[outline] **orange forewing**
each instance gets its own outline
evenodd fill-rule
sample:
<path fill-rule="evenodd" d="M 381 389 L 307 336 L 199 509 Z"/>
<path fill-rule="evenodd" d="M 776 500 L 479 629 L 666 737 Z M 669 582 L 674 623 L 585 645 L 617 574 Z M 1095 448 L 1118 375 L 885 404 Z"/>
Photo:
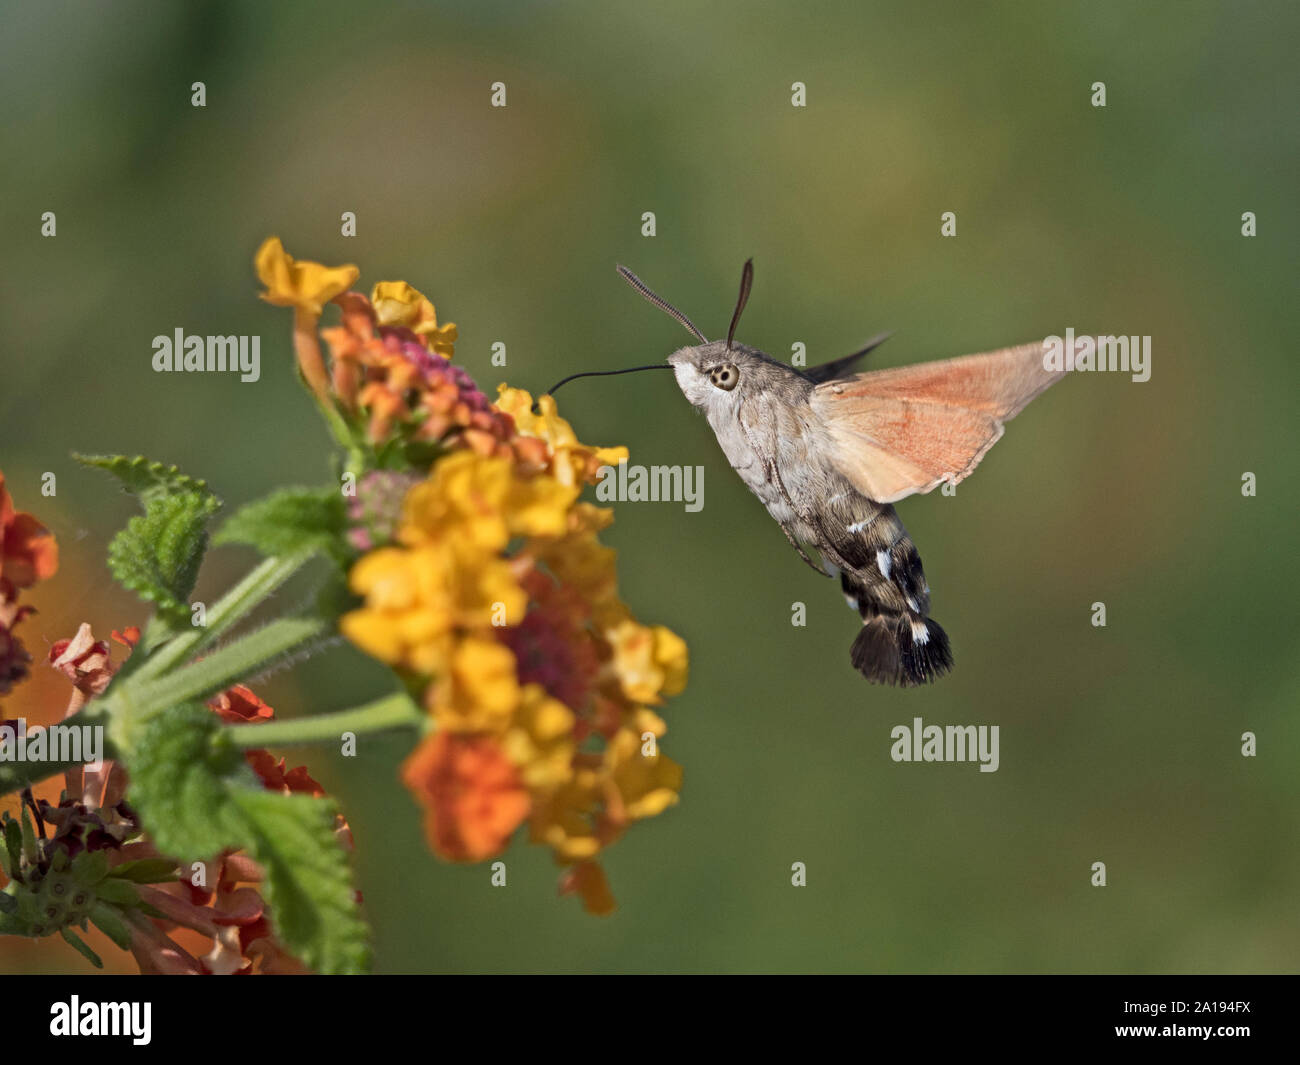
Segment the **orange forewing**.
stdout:
<path fill-rule="evenodd" d="M 812 391 L 811 405 L 830 433 L 835 464 L 859 491 L 878 502 L 889 503 L 913 494 L 928 492 L 944 481 L 956 484 L 969 474 L 1004 431 L 1003 423 L 1016 415 L 1027 403 L 1065 374 L 1065 370 L 1044 370 L 1044 343 L 1038 342 L 981 354 L 870 372 L 821 384 Z"/>

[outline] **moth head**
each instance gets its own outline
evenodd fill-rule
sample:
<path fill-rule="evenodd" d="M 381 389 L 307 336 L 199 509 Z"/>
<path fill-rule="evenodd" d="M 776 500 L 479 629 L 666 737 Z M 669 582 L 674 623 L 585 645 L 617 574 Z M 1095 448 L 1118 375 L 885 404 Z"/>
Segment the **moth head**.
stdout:
<path fill-rule="evenodd" d="M 753 268 L 751 259 L 744 264 L 739 292 L 726 340 L 708 341 L 696 326 L 680 311 L 654 293 L 630 271 L 620 265 L 618 272 L 648 300 L 673 317 L 702 342 L 698 345 L 680 349 L 669 356 L 668 362 L 684 395 L 694 405 L 706 411 L 716 411 L 734 405 L 758 389 L 785 382 L 795 374 L 756 350 L 735 342 L 734 335 L 752 286 Z"/>
<path fill-rule="evenodd" d="M 784 369 L 756 350 L 734 343 L 729 346 L 726 341 L 719 340 L 698 346 L 682 348 L 669 356 L 667 361 L 674 371 L 679 388 L 692 404 L 704 410 L 726 408 L 739 402 L 759 388 L 767 387 L 772 383 L 769 379 Z"/>

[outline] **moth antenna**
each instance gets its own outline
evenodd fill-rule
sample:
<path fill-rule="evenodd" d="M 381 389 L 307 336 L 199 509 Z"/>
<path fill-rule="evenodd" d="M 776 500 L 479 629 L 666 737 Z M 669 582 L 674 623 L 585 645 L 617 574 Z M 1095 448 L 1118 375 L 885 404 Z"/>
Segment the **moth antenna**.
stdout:
<path fill-rule="evenodd" d="M 752 285 L 753 279 L 752 257 L 745 262 L 743 269 L 738 299 L 731 321 L 727 336 L 727 350 L 731 349 L 735 332 L 741 315 L 747 303 Z"/>
<path fill-rule="evenodd" d="M 633 273 L 627 268 L 621 265 L 616 265 L 617 272 L 631 285 L 649 301 L 674 318 L 703 343 L 708 343 L 707 339 L 702 333 L 684 314 L 653 292 Z"/>
<path fill-rule="evenodd" d="M 607 371 L 596 371 L 575 373 L 564 378 L 538 396 L 532 405 L 532 412 L 536 415 L 539 411 L 539 402 L 541 397 L 545 395 L 551 395 L 566 383 L 579 378 L 595 376 L 609 376 L 654 369 L 674 369 L 670 364 L 664 363 L 624 369 Z"/>

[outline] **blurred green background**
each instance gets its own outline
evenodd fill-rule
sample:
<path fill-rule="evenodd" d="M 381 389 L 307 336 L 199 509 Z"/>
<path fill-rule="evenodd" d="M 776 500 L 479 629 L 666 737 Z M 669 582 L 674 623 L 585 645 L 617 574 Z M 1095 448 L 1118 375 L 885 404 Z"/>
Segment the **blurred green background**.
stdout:
<path fill-rule="evenodd" d="M 58 3 L 5 6 L 0 51 L 4 160 L 0 461 L 19 507 L 39 513 L 61 538 L 63 570 L 31 597 L 42 613 L 24 624 L 34 653 L 87 619 L 101 632 L 143 618 L 139 604 L 104 580 L 104 543 L 133 509 L 105 478 L 78 469 L 70 451 L 148 453 L 210 480 L 229 506 L 327 474 L 328 436 L 291 372 L 288 312 L 259 303 L 250 259 L 262 238 L 277 233 L 294 256 L 360 265 L 363 280 L 408 279 L 462 330 L 456 358 L 491 393 L 501 378 L 537 392 L 565 373 L 655 362 L 687 337 L 617 279 L 623 261 L 713 337 L 726 330 L 742 260 L 755 256 L 756 286 L 739 337 L 783 359 L 800 340 L 813 363 L 841 355 L 884 328 L 897 333 L 871 360 L 880 367 L 982 350 L 1074 329 L 1153 336 L 1152 380 L 1097 373 L 1068 380 L 1033 404 L 955 497 L 917 497 L 901 504 L 958 658 L 955 673 L 926 691 L 871 688 L 847 662 L 857 623 L 836 590 L 803 566 L 666 374 L 573 384 L 560 405 L 585 442 L 629 445 L 634 463 L 705 465 L 705 508 L 624 503 L 606 540 L 619 549 L 621 590 L 639 616 L 685 635 L 693 655 L 690 687 L 667 705 L 665 750 L 687 770 L 681 803 L 613 846 L 605 863 L 621 909 L 602 921 L 555 895 L 555 865 L 521 838 L 508 852 L 509 888 L 491 889 L 486 866 L 452 867 L 429 855 L 415 807 L 394 777 L 405 743 L 374 740 L 353 761 L 318 751 L 306 760 L 348 811 L 380 971 L 1295 971 L 1300 943 L 1295 421 L 1297 306 L 1295 5 L 1287 3 L 1050 4 L 452 4 Z M 340 708 L 374 694 L 385 673 L 342 645 L 259 687 L 281 714 Z M 153 373 L 151 337 L 174 331 L 263 335 L 261 382 Z M 892 763 L 889 730 L 917 715 L 928 723 L 1001 725 L 1001 769 Z M 3 969 L 86 970 L 68 946 L 0 942 Z M 215 595 L 252 557 L 227 548 L 212 554 L 196 595 Z M 39 498 L 39 476 L 57 472 L 58 498 Z M 957 212 L 958 237 L 940 238 L 941 212 Z M 489 107 L 492 82 L 507 83 L 508 108 Z M 39 679 L 26 698 L 55 698 L 59 685 Z M 1092 862 L 1107 863 L 1108 887 L 1089 886 Z M 207 108 L 190 106 L 191 82 L 207 83 Z M 340 236 L 341 212 L 357 212 L 357 237 Z M 1240 756 L 1245 730 L 1259 735 L 1258 758 Z M 490 366 L 493 341 L 508 346 L 506 371 Z M 45 210 L 57 212 L 57 238 L 39 236 Z M 808 887 L 790 886 L 793 861 L 807 863 Z M 641 212 L 656 212 L 658 236 L 641 237 Z M 806 82 L 808 107 L 791 107 L 792 82 Z M 1241 236 L 1242 212 L 1257 213 L 1259 236 Z M 1258 497 L 1242 498 L 1242 472 L 1258 475 Z M 1090 106 L 1092 82 L 1106 82 L 1107 107 Z M 790 625 L 793 602 L 807 603 L 807 627 Z"/>

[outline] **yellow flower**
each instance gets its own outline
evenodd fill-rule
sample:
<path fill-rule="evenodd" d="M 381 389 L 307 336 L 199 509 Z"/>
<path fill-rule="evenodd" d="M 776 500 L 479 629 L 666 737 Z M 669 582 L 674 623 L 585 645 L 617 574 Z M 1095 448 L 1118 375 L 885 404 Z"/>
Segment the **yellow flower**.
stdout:
<path fill-rule="evenodd" d="M 573 773 L 573 759 L 576 748 L 573 731 L 577 719 L 573 712 L 559 700 L 549 696 L 541 684 L 531 683 L 524 687 L 512 724 L 503 739 L 503 749 L 512 762 L 519 767 L 522 779 L 532 789 L 547 789 L 557 787 L 570 779 Z"/>
<path fill-rule="evenodd" d="M 532 397 L 528 392 L 501 384 L 496 408 L 512 415 L 519 434 L 544 440 L 552 452 L 554 476 L 563 484 L 570 485 L 596 481 L 600 467 L 626 462 L 629 457 L 627 447 L 600 448 L 581 444 L 570 424 L 558 415 L 555 401 L 551 395 L 543 395 L 538 399 L 539 414 L 532 414 Z"/>
<path fill-rule="evenodd" d="M 613 650 L 613 668 L 626 698 L 637 703 L 661 703 L 662 696 L 677 694 L 685 687 L 688 669 L 688 656 L 685 642 L 664 626 L 646 627 L 628 618 L 606 631 L 606 637 Z"/>
<path fill-rule="evenodd" d="M 458 336 L 458 329 L 452 322 L 444 326 L 438 326 L 435 308 L 431 301 L 411 285 L 403 281 L 378 282 L 372 290 L 371 299 L 379 326 L 405 327 L 424 339 L 434 351 L 450 359 L 454 352 L 454 343 Z"/>
<path fill-rule="evenodd" d="M 430 303 L 417 289 L 403 281 L 381 281 L 374 285 L 370 298 L 378 324 L 384 326 L 413 327 L 420 318 L 423 305 Z"/>
<path fill-rule="evenodd" d="M 667 730 L 666 722 L 648 707 L 637 707 L 626 716 L 627 725 L 638 734 L 648 732 L 657 738 L 663 736 Z"/>
<path fill-rule="evenodd" d="M 628 614 L 626 609 L 617 599 L 616 551 L 600 543 L 597 533 L 613 521 L 612 511 L 581 501 L 568 512 L 568 533 L 562 539 L 534 544 L 532 548 L 563 583 L 573 588 L 591 605 L 593 616 L 599 625 L 612 626 Z"/>
<path fill-rule="evenodd" d="M 663 672 L 664 678 L 661 689 L 661 694 L 667 696 L 678 695 L 686 686 L 689 669 L 689 657 L 688 648 L 684 640 L 665 626 L 657 625 L 653 627 L 654 641 L 653 657 L 656 664 Z"/>
<path fill-rule="evenodd" d="M 430 539 L 461 538 L 485 551 L 503 551 L 512 536 L 562 536 L 568 525 L 567 512 L 580 491 L 544 476 L 519 476 L 511 460 L 501 457 L 489 457 L 462 450 L 437 462 L 429 479 L 413 488 L 407 497 L 401 536 L 404 542 L 417 543 Z"/>
<path fill-rule="evenodd" d="M 432 689 L 432 710 L 439 728 L 454 732 L 501 732 L 507 727 L 519 702 L 520 692 L 513 653 L 495 639 L 473 636 L 463 640 L 452 653 L 447 677 L 439 681 Z"/>
<path fill-rule="evenodd" d="M 256 272 L 267 289 L 260 297 L 273 305 L 298 307 L 319 317 L 325 303 L 349 289 L 359 276 L 359 270 L 353 264 L 332 268 L 313 262 L 295 260 L 285 252 L 279 238 L 271 237 L 262 244 L 255 256 Z"/>
<path fill-rule="evenodd" d="M 413 548 L 391 547 L 374 550 L 358 561 L 348 577 L 351 589 L 366 599 L 364 606 L 343 616 L 339 626 L 346 637 L 373 657 L 426 675 L 443 671 L 452 647 L 451 633 L 456 629 L 487 629 L 504 614 L 506 624 L 517 624 L 526 610 L 527 598 L 507 560 L 479 554 L 458 543 L 424 544 Z"/>
<path fill-rule="evenodd" d="M 522 478 L 515 477 L 509 501 L 509 525 L 512 533 L 532 537 L 555 538 L 563 535 L 568 526 L 568 511 L 581 491 L 580 487 L 568 486 L 546 477 L 538 476 Z"/>
<path fill-rule="evenodd" d="M 530 828 L 532 841 L 548 844 L 553 850 L 558 860 L 568 863 L 593 858 L 601 849 L 602 841 L 597 834 L 593 821 L 600 804 L 600 780 L 596 770 L 582 767 L 576 771 L 570 780 L 542 800 L 535 803 Z"/>
<path fill-rule="evenodd" d="M 658 752 L 656 744 L 653 755 L 645 755 L 643 748 L 646 742 L 639 733 L 623 727 L 610 739 L 604 754 L 604 767 L 610 789 L 606 797 L 607 810 L 616 824 L 626 820 L 637 820 L 656 815 L 677 802 L 683 776 L 682 766 Z"/>
<path fill-rule="evenodd" d="M 400 537 L 405 542 L 416 543 L 455 536 L 483 551 L 496 552 L 502 550 L 510 538 L 503 507 L 509 491 L 512 474 L 508 461 L 483 459 L 471 451 L 461 451 L 437 461 L 429 478 L 411 489 L 406 498 Z"/>

